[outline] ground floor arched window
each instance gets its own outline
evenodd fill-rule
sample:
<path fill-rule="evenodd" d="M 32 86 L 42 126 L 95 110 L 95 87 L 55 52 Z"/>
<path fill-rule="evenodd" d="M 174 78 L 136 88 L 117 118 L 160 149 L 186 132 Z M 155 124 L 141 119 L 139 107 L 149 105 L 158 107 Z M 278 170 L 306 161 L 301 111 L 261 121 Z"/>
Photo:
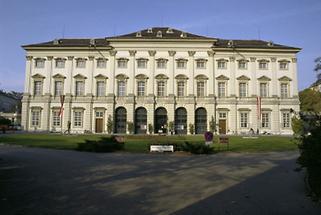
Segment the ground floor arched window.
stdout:
<path fill-rule="evenodd" d="M 207 130 L 207 112 L 205 108 L 197 108 L 195 112 L 195 133 L 198 134 L 204 134 Z"/>
<path fill-rule="evenodd" d="M 136 109 L 135 114 L 135 133 L 138 134 L 146 134 L 147 128 L 147 110 L 145 108 L 141 107 L 140 107 Z"/>
<path fill-rule="evenodd" d="M 185 108 L 181 107 L 181 108 L 176 109 L 175 114 L 175 123 L 174 121 L 175 127 L 175 134 L 187 134 L 187 112 Z"/>
<path fill-rule="evenodd" d="M 155 129 L 155 133 L 166 133 L 167 131 L 167 110 L 165 108 L 161 107 L 160 107 L 155 110 L 154 121 L 155 121 L 154 125 Z"/>
<path fill-rule="evenodd" d="M 124 107 L 120 107 L 115 110 L 115 133 L 126 133 L 127 114 L 127 112 L 125 108 Z"/>

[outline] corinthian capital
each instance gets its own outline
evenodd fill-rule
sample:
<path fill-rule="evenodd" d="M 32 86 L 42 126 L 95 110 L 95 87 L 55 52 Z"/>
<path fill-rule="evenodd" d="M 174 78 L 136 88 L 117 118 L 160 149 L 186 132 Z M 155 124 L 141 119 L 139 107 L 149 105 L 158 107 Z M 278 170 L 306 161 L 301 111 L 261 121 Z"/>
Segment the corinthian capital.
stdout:
<path fill-rule="evenodd" d="M 176 51 L 168 51 L 168 52 L 170 56 L 174 56 L 176 53 Z"/>
<path fill-rule="evenodd" d="M 156 52 L 155 50 L 151 50 L 149 51 L 148 52 L 150 56 L 155 56 Z"/>
<path fill-rule="evenodd" d="M 138 52 L 135 50 L 129 50 L 130 57 L 131 56 L 136 56 L 134 55 Z"/>
<path fill-rule="evenodd" d="M 109 52 L 110 56 L 115 56 L 117 53 L 118 52 L 114 50 L 110 50 Z"/>
<path fill-rule="evenodd" d="M 194 56 L 196 52 L 194 51 L 188 51 L 188 53 L 190 57 Z"/>

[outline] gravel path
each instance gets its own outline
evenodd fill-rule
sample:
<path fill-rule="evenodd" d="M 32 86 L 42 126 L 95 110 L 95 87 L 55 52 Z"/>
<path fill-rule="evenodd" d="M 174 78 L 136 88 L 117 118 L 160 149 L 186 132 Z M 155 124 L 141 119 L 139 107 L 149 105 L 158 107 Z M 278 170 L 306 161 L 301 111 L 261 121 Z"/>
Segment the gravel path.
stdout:
<path fill-rule="evenodd" d="M 293 171 L 297 166 L 295 161 L 298 156 L 297 152 L 262 153 L 224 153 L 207 156 L 195 156 L 175 154 L 129 154 L 125 153 L 99 154 L 70 151 L 41 149 L 1 145 L 0 150 L 0 214 L 19 214 L 23 215 L 52 214 L 136 214 L 140 215 L 147 214 L 236 214 L 256 215 L 261 214 L 321 214 L 321 206 L 313 202 L 305 196 L 305 189 L 303 181 L 303 172 Z"/>

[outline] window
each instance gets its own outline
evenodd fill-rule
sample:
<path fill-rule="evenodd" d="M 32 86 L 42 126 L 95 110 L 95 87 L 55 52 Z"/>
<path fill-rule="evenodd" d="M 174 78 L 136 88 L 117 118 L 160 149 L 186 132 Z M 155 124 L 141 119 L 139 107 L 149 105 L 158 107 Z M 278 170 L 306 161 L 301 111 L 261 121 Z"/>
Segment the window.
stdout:
<path fill-rule="evenodd" d="M 182 60 L 178 60 L 180 61 L 177 61 L 177 67 L 178 69 L 182 69 L 186 68 L 186 61 Z"/>
<path fill-rule="evenodd" d="M 34 81 L 34 95 L 37 96 L 41 95 L 42 93 L 42 81 Z"/>
<path fill-rule="evenodd" d="M 159 97 L 165 96 L 165 81 L 158 81 L 157 84 L 157 96 L 161 96 Z"/>
<path fill-rule="evenodd" d="M 218 82 L 218 97 L 225 97 L 226 95 L 226 86 L 225 82 Z"/>
<path fill-rule="evenodd" d="M 40 58 L 36 59 L 35 60 L 35 68 L 44 68 L 45 62 L 45 60 Z"/>
<path fill-rule="evenodd" d="M 82 127 L 83 123 L 83 111 L 74 111 L 74 127 Z"/>
<path fill-rule="evenodd" d="M 84 94 L 84 81 L 76 81 L 76 87 L 75 91 L 77 92 L 75 92 L 76 96 L 83 96 Z"/>
<path fill-rule="evenodd" d="M 245 83 L 239 83 L 239 97 L 243 98 L 241 97 L 247 97 L 247 84 Z"/>
<path fill-rule="evenodd" d="M 127 68 L 127 59 L 118 59 L 117 64 L 118 68 Z"/>
<path fill-rule="evenodd" d="M 241 61 L 238 61 L 238 68 L 241 69 L 246 69 L 247 67 L 247 62 L 243 60 L 239 60 Z"/>
<path fill-rule="evenodd" d="M 260 96 L 263 97 L 268 97 L 268 87 L 267 83 L 260 83 Z"/>
<path fill-rule="evenodd" d="M 147 60 L 143 59 L 139 59 L 138 61 L 137 59 L 137 68 L 147 68 Z"/>
<path fill-rule="evenodd" d="M 267 61 L 259 61 L 259 69 L 268 69 L 268 65 Z"/>
<path fill-rule="evenodd" d="M 31 114 L 31 126 L 38 127 L 40 126 L 40 117 L 41 111 L 39 110 L 33 110 Z"/>
<path fill-rule="evenodd" d="M 248 113 L 243 113 L 245 112 L 241 113 L 240 114 L 240 127 L 243 128 L 247 128 L 248 126 Z"/>
<path fill-rule="evenodd" d="M 126 88 L 125 81 L 118 81 L 118 96 L 125 96 L 126 90 Z"/>
<path fill-rule="evenodd" d="M 103 81 L 97 81 L 97 95 L 98 97 L 105 96 L 105 82 Z"/>
<path fill-rule="evenodd" d="M 198 81 L 197 84 L 197 97 L 204 97 L 205 95 L 205 82 L 203 81 Z"/>
<path fill-rule="evenodd" d="M 158 60 L 157 63 L 157 68 L 160 69 L 165 69 L 166 67 L 166 60 L 164 59 L 160 60 Z"/>
<path fill-rule="evenodd" d="M 144 96 L 145 94 L 145 81 L 138 81 L 137 84 L 137 95 L 140 96 Z"/>
<path fill-rule="evenodd" d="M 55 67 L 58 68 L 64 68 L 65 66 L 65 60 L 60 58 L 59 58 L 57 59 L 56 59 L 55 63 Z"/>
<path fill-rule="evenodd" d="M 52 117 L 52 123 L 54 124 L 51 124 L 55 127 L 57 127 L 61 126 L 61 117 L 59 115 L 59 111 L 55 110 L 56 111 L 53 111 L 52 115 L 53 119 Z"/>
<path fill-rule="evenodd" d="M 280 87 L 281 91 L 281 98 L 288 98 L 288 84 L 286 83 L 281 83 Z"/>
<path fill-rule="evenodd" d="M 282 115 L 282 127 L 285 128 L 289 128 L 290 126 L 290 113 L 288 112 L 283 112 Z"/>
<path fill-rule="evenodd" d="M 103 118 L 103 114 L 104 116 L 103 111 L 97 111 L 95 112 L 96 118 Z"/>
<path fill-rule="evenodd" d="M 76 60 L 76 68 L 85 68 L 86 66 L 86 60 L 81 58 L 80 58 Z"/>
<path fill-rule="evenodd" d="M 227 113 L 225 112 L 219 112 L 219 119 L 226 119 L 227 117 Z"/>
<path fill-rule="evenodd" d="M 178 97 L 183 97 L 185 94 L 185 85 L 184 81 L 178 81 L 177 84 L 177 93 Z"/>
<path fill-rule="evenodd" d="M 270 127 L 269 122 L 270 121 L 269 118 L 269 113 L 262 113 L 261 123 L 261 127 L 264 128 L 269 128 Z"/>
<path fill-rule="evenodd" d="M 279 69 L 282 70 L 287 70 L 288 68 L 288 62 L 284 61 L 283 61 L 279 63 Z"/>
<path fill-rule="evenodd" d="M 196 61 L 196 68 L 199 69 L 205 69 L 206 67 L 206 61 L 204 60 L 200 60 Z"/>
<path fill-rule="evenodd" d="M 55 81 L 54 86 L 55 88 L 54 93 L 55 91 L 55 96 L 59 96 L 63 94 L 63 82 L 61 81 Z"/>
<path fill-rule="evenodd" d="M 226 69 L 226 64 L 227 66 L 226 61 L 222 60 L 221 60 L 217 62 L 217 65 L 218 69 Z"/>
<path fill-rule="evenodd" d="M 106 68 L 106 61 L 107 60 L 101 58 L 97 59 L 97 68 Z"/>

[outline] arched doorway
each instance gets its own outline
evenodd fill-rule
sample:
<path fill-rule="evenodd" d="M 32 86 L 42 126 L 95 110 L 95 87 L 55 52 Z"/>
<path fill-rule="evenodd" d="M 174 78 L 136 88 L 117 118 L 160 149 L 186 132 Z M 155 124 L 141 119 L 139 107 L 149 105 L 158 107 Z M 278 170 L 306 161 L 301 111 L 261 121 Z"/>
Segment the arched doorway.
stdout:
<path fill-rule="evenodd" d="M 165 108 L 161 107 L 155 110 L 154 121 L 156 122 L 154 123 L 155 129 L 155 133 L 166 133 L 167 131 L 167 110 Z"/>
<path fill-rule="evenodd" d="M 127 112 L 125 108 L 124 107 L 120 107 L 116 109 L 115 114 L 115 133 L 126 133 L 127 114 Z"/>
<path fill-rule="evenodd" d="M 197 108 L 195 112 L 195 133 L 198 134 L 204 134 L 207 130 L 207 112 L 205 108 Z"/>
<path fill-rule="evenodd" d="M 176 108 L 175 115 L 175 134 L 187 134 L 187 112 L 185 108 L 181 107 L 177 109 Z"/>
<path fill-rule="evenodd" d="M 146 134 L 147 128 L 147 112 L 145 108 L 141 107 L 140 107 L 136 109 L 135 114 L 135 133 L 138 134 Z"/>

